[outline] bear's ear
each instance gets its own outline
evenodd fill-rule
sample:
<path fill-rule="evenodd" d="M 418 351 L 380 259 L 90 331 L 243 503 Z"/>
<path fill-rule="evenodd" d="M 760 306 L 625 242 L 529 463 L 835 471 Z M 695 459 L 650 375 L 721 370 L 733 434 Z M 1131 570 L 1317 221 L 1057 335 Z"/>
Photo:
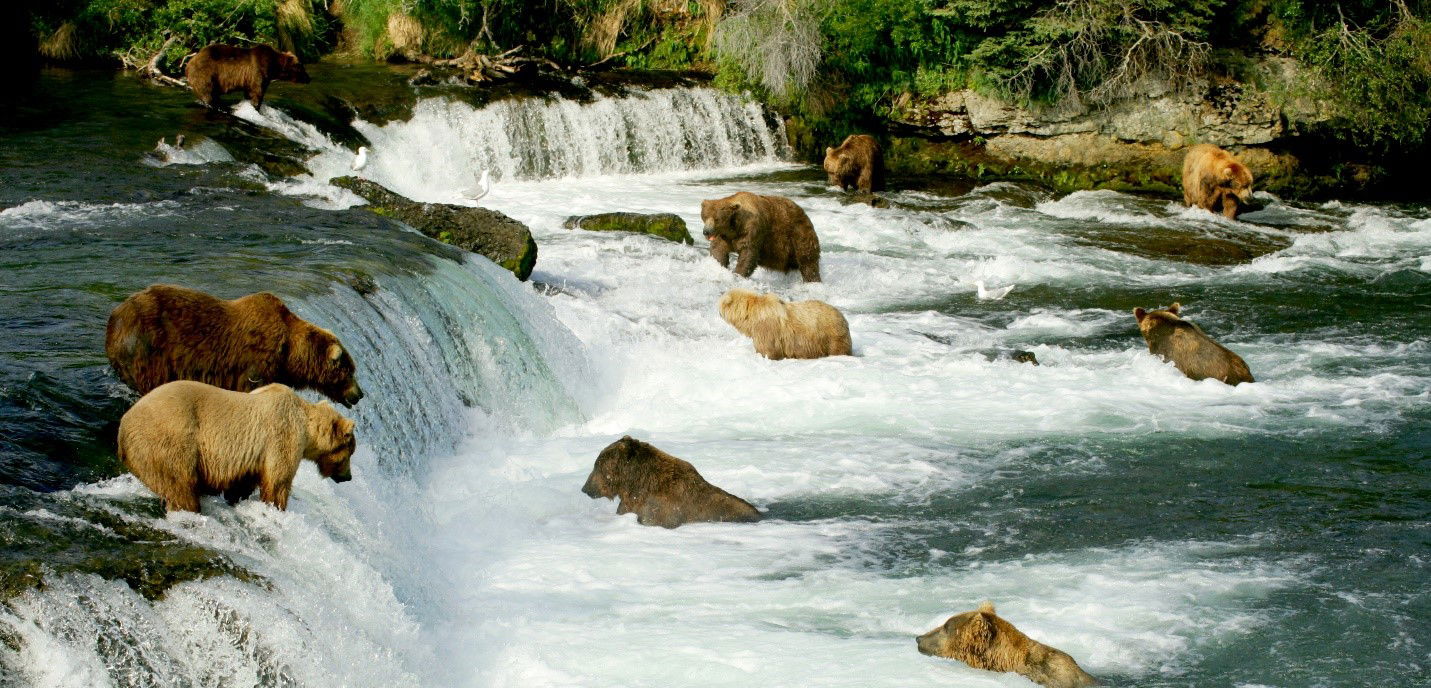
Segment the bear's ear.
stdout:
<path fill-rule="evenodd" d="M 995 609 L 994 604 L 990 600 L 986 600 L 981 603 L 977 609 L 978 612 L 990 614 L 995 614 Z"/>
<path fill-rule="evenodd" d="M 1147 312 L 1144 308 L 1138 307 L 1133 310 L 1137 322 L 1141 323 L 1145 319 Z"/>
<path fill-rule="evenodd" d="M 826 150 L 826 154 L 827 156 L 833 153 L 834 149 L 833 147 L 827 147 Z"/>
<path fill-rule="evenodd" d="M 328 349 L 327 356 L 330 361 L 337 361 L 342 356 L 343 350 L 341 345 L 335 342 L 330 345 Z"/>
<path fill-rule="evenodd" d="M 1167 308 L 1168 312 L 1174 315 L 1178 315 L 1181 308 L 1180 303 L 1175 302 Z"/>

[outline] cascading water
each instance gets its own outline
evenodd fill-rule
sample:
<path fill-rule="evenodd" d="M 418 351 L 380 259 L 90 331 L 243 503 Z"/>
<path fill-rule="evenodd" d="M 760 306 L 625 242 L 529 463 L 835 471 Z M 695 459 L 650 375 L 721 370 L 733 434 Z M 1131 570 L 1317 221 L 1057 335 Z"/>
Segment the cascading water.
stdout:
<path fill-rule="evenodd" d="M 145 171 L 146 187 L 179 188 L 172 198 L 79 203 L 54 194 L 0 213 L 19 302 L 6 305 L 0 353 L 27 348 L 14 337 L 42 332 L 57 360 L 9 357 L 0 388 L 28 429 L 57 407 L 78 418 L 115 409 L 103 399 L 51 400 L 61 388 L 116 390 L 93 347 L 107 307 L 180 262 L 187 280 L 230 295 L 270 286 L 350 342 L 369 396 L 355 411 L 363 444 L 354 482 L 333 486 L 305 469 L 287 514 L 251 502 L 193 517 L 158 518 L 144 489 L 127 477 L 83 484 L 0 517 L 89 531 L 112 527 L 61 508 L 77 501 L 226 556 L 258 581 L 228 575 L 180 583 L 152 603 L 110 578 L 69 572 L 0 603 L 0 685 L 415 685 L 458 686 L 1028 685 L 1023 680 L 917 654 L 913 636 L 986 598 L 1028 635 L 1068 652 L 1108 686 L 1416 684 L 1423 672 L 1425 563 L 1420 555 L 1431 331 L 1426 324 L 1431 216 L 1426 207 L 1269 203 L 1240 223 L 1157 199 L 1103 191 L 1056 196 L 1030 186 L 995 183 L 958 196 L 906 188 L 885 193 L 892 208 L 845 204 L 815 170 L 780 162 L 779 132 L 743 101 L 694 88 L 577 103 L 554 100 L 505 101 L 477 108 L 439 99 L 420 101 L 409 121 L 355 125 L 374 145 L 365 176 L 420 200 L 455 201 L 485 167 L 499 180 L 482 202 L 528 224 L 541 247 L 532 286 L 353 210 L 324 211 L 272 196 L 184 189 L 235 183 L 188 179 L 224 165 Z M 618 210 L 676 212 L 696 227 L 700 201 L 744 190 L 791 196 L 808 212 L 821 239 L 823 284 L 765 271 L 741 280 L 693 247 L 644 236 L 564 230 L 565 215 Z M 578 491 L 599 449 L 628 433 L 692 461 L 706 478 L 764 509 L 765 523 L 646 528 Z M 725 289 L 753 285 L 790 299 L 821 298 L 843 309 L 853 329 L 856 357 L 767 362 L 714 312 Z M 1145 351 L 1129 310 L 1172 303 L 1248 361 L 1259 382 L 1236 387 L 1188 380 Z M 303 198 L 356 202 L 324 183 L 348 169 L 353 154 L 281 110 L 237 111 L 316 151 L 308 175 L 272 187 Z M 93 283 L 57 283 L 54 266 L 85 265 Z M 1015 287 L 1003 300 L 976 299 L 974 281 Z M 1036 352 L 1039 367 L 1010 360 L 1014 348 Z"/>

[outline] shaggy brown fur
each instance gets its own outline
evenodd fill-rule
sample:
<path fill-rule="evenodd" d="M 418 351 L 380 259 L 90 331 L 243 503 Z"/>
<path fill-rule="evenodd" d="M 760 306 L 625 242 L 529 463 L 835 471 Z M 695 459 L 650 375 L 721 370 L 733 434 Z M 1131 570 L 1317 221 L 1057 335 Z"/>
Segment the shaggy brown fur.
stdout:
<path fill-rule="evenodd" d="M 1200 144 L 1190 148 L 1185 156 L 1182 178 L 1185 204 L 1221 213 L 1229 219 L 1235 219 L 1242 207 L 1251 203 L 1253 178 L 1249 169 L 1228 152 L 1211 144 Z"/>
<path fill-rule="evenodd" d="M 773 360 L 792 358 L 808 359 L 839 355 L 852 355 L 852 344 L 848 323 L 838 309 L 821 301 L 786 302 L 773 294 L 760 294 L 746 289 L 733 289 L 725 294 L 719 302 L 720 315 L 741 333 L 751 338 L 757 352 Z"/>
<path fill-rule="evenodd" d="M 920 653 L 960 660 L 973 668 L 1002 672 L 1015 672 L 1048 688 L 1076 688 L 1097 685 L 1096 679 L 1081 669 L 1068 654 L 1033 640 L 996 614 L 992 603 L 985 600 L 976 611 L 962 613 L 951 617 L 942 625 L 919 637 L 917 642 Z"/>
<path fill-rule="evenodd" d="M 1139 328 L 1152 353 L 1172 362 L 1176 368 L 1193 380 L 1213 378 L 1231 385 L 1254 381 L 1247 364 L 1241 357 L 1214 341 L 1195 324 L 1179 317 L 1180 304 L 1174 303 L 1166 310 L 1145 311 L 1141 308 L 1133 309 Z"/>
<path fill-rule="evenodd" d="M 884 166 L 881 147 L 873 137 L 865 134 L 849 135 L 838 147 L 827 147 L 823 167 L 827 173 L 829 184 L 837 186 L 846 191 L 853 187 L 866 194 L 883 188 Z"/>
<path fill-rule="evenodd" d="M 762 515 L 749 503 L 707 482 L 690 463 L 666 453 L 647 443 L 626 436 L 602 449 L 582 491 L 592 498 L 620 498 L 617 514 L 636 513 L 640 524 L 674 528 L 686 523 L 707 521 L 730 522 L 756 522 Z"/>
<path fill-rule="evenodd" d="M 112 311 L 106 332 L 106 352 L 113 369 L 123 381 L 142 395 L 171 380 L 192 379 L 242 393 L 276 381 L 301 389 L 314 389 L 350 407 L 364 396 L 356 381 L 354 361 L 333 334 L 294 315 L 277 296 L 263 291 L 226 302 L 196 290 L 170 285 L 153 285 L 132 295 Z"/>
<path fill-rule="evenodd" d="M 240 47 L 215 44 L 201 49 L 186 65 L 186 78 L 191 89 L 205 106 L 213 107 L 219 95 L 242 89 L 255 107 L 260 107 L 270 82 L 274 80 L 284 80 L 300 83 L 310 83 L 310 77 L 294 53 L 279 52 L 268 46 Z"/>
<path fill-rule="evenodd" d="M 728 266 L 730 253 L 734 250 L 739 256 L 734 272 L 748 278 L 757 265 L 784 272 L 798 269 L 806 282 L 820 282 L 819 259 L 820 255 L 819 242 L 809 218 L 801 208 L 787 198 L 740 192 L 725 198 L 702 201 L 702 218 L 704 222 L 704 235 L 710 242 L 710 255 L 723 266 Z"/>
<path fill-rule="evenodd" d="M 355 448 L 354 423 L 336 412 L 326 401 L 315 404 L 305 401 L 286 385 L 271 384 L 249 393 L 233 392 L 198 382 L 183 380 L 165 384 L 141 398 L 120 420 L 117 452 L 127 468 L 146 486 L 165 501 L 167 511 L 200 511 L 199 495 L 223 494 L 230 504 L 248 497 L 257 486 L 263 501 L 286 510 L 292 482 L 302 459 L 315 462 L 323 476 L 340 483 L 351 479 L 350 459 Z"/>

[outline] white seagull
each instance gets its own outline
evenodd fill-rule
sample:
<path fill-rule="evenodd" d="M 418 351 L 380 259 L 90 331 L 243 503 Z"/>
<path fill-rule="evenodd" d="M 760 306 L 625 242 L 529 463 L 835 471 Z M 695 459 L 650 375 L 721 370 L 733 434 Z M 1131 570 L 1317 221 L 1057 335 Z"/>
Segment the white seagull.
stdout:
<path fill-rule="evenodd" d="M 463 197 L 474 202 L 478 201 L 487 195 L 491 191 L 490 174 L 489 170 L 484 169 L 476 187 L 468 189 L 463 192 Z"/>
<path fill-rule="evenodd" d="M 981 300 L 998 300 L 1004 298 L 1016 286 L 1012 284 L 1002 287 L 991 289 L 986 288 L 984 281 L 979 280 L 975 282 L 977 289 L 977 297 Z"/>
<path fill-rule="evenodd" d="M 367 158 L 368 148 L 365 146 L 359 146 L 357 154 L 352 163 L 350 168 L 354 171 L 361 171 L 367 166 Z"/>

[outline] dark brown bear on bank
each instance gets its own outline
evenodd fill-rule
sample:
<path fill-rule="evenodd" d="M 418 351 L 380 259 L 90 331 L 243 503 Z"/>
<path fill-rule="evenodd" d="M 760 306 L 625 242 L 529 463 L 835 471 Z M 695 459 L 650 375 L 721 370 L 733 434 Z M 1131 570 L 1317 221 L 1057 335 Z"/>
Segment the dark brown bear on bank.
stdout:
<path fill-rule="evenodd" d="M 203 48 L 186 65 L 186 79 L 191 89 L 205 106 L 213 107 L 218 96 L 237 90 L 243 91 L 256 108 L 261 106 L 266 90 L 273 80 L 283 80 L 309 84 L 310 79 L 303 66 L 293 53 L 281 53 L 268 46 L 262 45 L 247 48 L 215 44 Z"/>
<path fill-rule="evenodd" d="M 985 601 L 977 610 L 952 616 L 944 624 L 917 638 L 918 649 L 923 654 L 956 659 L 974 668 L 1002 672 L 1014 672 L 1049 688 L 1078 688 L 1097 685 L 1097 680 L 1086 672 L 1066 653 L 1033 640 L 996 614 L 993 603 Z"/>
<path fill-rule="evenodd" d="M 119 378 L 142 395 L 165 383 L 184 378 L 243 393 L 276 382 L 300 389 L 314 389 L 335 401 L 351 406 L 364 396 L 355 378 L 355 367 L 352 359 L 335 335 L 296 316 L 274 295 L 263 291 L 226 302 L 199 291 L 171 285 L 154 285 L 130 296 L 112 311 L 106 331 L 106 355 Z"/>
<path fill-rule="evenodd" d="M 817 282 L 821 279 L 819 265 L 820 252 L 818 238 L 806 213 L 788 198 L 740 192 L 725 198 L 702 201 L 702 218 L 704 222 L 704 235 L 710 242 L 710 255 L 723 266 L 729 266 L 730 253 L 734 251 L 740 254 L 733 272 L 748 278 L 757 266 L 785 272 L 798 269 L 806 282 Z"/>
<path fill-rule="evenodd" d="M 1225 150 L 1209 144 L 1200 144 L 1190 148 L 1185 157 L 1182 177 L 1185 205 L 1200 207 L 1215 213 L 1220 213 L 1229 219 L 1235 219 L 1242 209 L 1251 203 L 1253 178 L 1249 169 Z"/>
<path fill-rule="evenodd" d="M 1241 357 L 1214 341 L 1195 324 L 1179 317 L 1180 304 L 1174 303 L 1166 310 L 1146 311 L 1142 308 L 1135 308 L 1134 314 L 1150 352 L 1172 362 L 1180 371 L 1193 380 L 1212 378 L 1231 385 L 1254 381 L 1247 364 Z"/>
<path fill-rule="evenodd" d="M 838 147 L 827 147 L 823 167 L 827 173 L 829 184 L 837 186 L 846 191 L 853 187 L 864 194 L 883 188 L 884 167 L 881 147 L 873 137 L 865 134 L 849 135 Z"/>
<path fill-rule="evenodd" d="M 708 521 L 731 522 L 755 522 L 761 519 L 760 513 L 751 504 L 707 482 L 690 463 L 666 453 L 647 443 L 626 436 L 602 449 L 582 491 L 592 498 L 620 498 L 617 514 L 637 513 L 639 524 L 675 528 L 685 523 Z"/>

